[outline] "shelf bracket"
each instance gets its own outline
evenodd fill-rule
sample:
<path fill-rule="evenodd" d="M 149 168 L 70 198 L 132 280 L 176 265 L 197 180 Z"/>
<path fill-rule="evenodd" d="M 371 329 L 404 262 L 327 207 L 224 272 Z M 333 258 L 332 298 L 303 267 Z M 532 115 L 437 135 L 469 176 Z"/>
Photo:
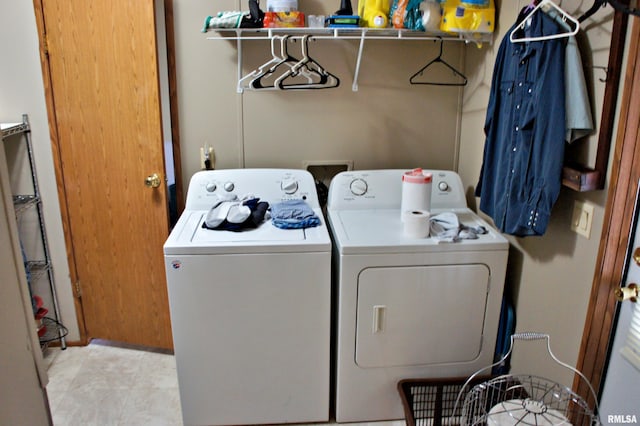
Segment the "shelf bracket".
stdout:
<path fill-rule="evenodd" d="M 359 47 L 354 74 L 352 86 L 352 91 L 357 93 L 358 89 L 358 80 L 362 55 L 364 46 L 366 31 L 364 29 L 361 33 Z"/>
<path fill-rule="evenodd" d="M 242 44 L 241 31 L 236 29 L 237 58 L 237 78 L 238 82 L 237 87 L 237 93 L 242 94 L 244 90 L 240 83 L 242 79 L 243 62 L 242 61 L 243 56 L 242 53 Z"/>

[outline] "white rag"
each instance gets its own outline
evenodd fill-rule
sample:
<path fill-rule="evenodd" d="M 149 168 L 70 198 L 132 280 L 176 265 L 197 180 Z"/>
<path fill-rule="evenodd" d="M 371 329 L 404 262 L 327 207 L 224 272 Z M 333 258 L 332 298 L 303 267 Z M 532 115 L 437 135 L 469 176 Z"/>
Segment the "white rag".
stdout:
<path fill-rule="evenodd" d="M 479 234 L 485 234 L 489 231 L 483 226 L 473 227 L 461 224 L 456 214 L 452 212 L 444 212 L 430 217 L 430 236 L 439 242 L 457 242 L 464 239 L 477 239 Z"/>

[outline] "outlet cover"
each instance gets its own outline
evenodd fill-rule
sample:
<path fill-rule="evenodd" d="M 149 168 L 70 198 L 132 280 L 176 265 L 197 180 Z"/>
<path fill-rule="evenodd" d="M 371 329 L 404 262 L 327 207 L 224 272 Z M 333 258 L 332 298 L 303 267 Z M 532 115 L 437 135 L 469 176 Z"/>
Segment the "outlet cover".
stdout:
<path fill-rule="evenodd" d="M 593 221 L 594 209 L 595 211 L 594 205 L 589 203 L 575 200 L 571 222 L 571 230 L 589 239 Z"/>

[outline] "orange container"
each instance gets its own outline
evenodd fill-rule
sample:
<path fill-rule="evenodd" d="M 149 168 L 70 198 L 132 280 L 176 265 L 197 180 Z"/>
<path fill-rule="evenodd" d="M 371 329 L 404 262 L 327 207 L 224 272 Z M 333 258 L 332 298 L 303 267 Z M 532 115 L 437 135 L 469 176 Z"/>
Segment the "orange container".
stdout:
<path fill-rule="evenodd" d="M 293 11 L 289 12 L 265 12 L 263 23 L 263 28 L 282 28 L 305 27 L 305 18 L 304 13 L 297 11 Z"/>

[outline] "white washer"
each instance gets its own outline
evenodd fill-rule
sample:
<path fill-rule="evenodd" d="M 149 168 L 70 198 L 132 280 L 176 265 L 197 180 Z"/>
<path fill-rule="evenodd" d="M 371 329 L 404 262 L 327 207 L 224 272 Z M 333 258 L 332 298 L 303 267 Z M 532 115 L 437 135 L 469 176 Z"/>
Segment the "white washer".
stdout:
<path fill-rule="evenodd" d="M 196 173 L 190 181 L 185 209 L 164 246 L 165 260 L 175 355 L 184 423 L 188 425 L 215 425 L 328 421 L 329 416 L 330 348 L 330 274 L 331 242 L 318 201 L 314 179 L 308 171 L 275 169 L 206 170 Z M 229 193 L 241 196 L 249 193 L 271 203 L 287 199 L 305 199 L 322 221 L 321 227 L 286 230 L 276 228 L 269 219 L 253 231 L 235 232 L 203 229 L 202 225 L 216 195 Z"/>
<path fill-rule="evenodd" d="M 493 363 L 508 251 L 508 241 L 466 207 L 464 190 L 459 176 L 452 171 L 424 170 L 433 174 L 431 213 L 455 212 L 463 225 L 484 226 L 490 231 L 476 239 L 450 243 L 439 243 L 433 238 L 412 239 L 404 235 L 400 212 L 403 170 L 344 171 L 335 176 L 330 185 L 328 205 L 328 217 L 334 245 L 334 265 L 337 319 L 336 370 L 336 421 L 341 422 L 361 422 L 404 418 L 404 413 L 397 387 L 398 380 L 409 378 L 465 377 Z"/>

